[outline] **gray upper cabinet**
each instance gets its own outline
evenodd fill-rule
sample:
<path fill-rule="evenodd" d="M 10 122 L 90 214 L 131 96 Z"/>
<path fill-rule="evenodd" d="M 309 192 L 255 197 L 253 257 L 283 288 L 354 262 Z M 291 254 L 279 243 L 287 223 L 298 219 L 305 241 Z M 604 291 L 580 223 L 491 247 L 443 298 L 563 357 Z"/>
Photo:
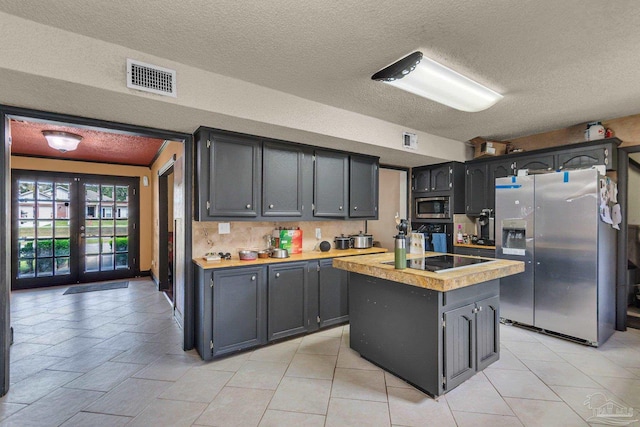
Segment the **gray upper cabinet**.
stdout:
<path fill-rule="evenodd" d="M 479 163 L 465 165 L 465 193 L 466 207 L 465 211 L 467 215 L 479 215 L 484 208 L 487 208 L 488 186 L 488 167 L 486 163 Z"/>
<path fill-rule="evenodd" d="M 616 138 L 594 141 L 571 145 L 572 148 L 560 147 L 522 153 L 516 153 L 504 156 L 474 160 L 467 162 L 465 166 L 466 174 L 466 189 L 465 200 L 467 215 L 478 216 L 483 208 L 495 208 L 495 178 L 515 175 L 520 170 L 556 170 L 586 168 L 596 165 L 605 165 L 607 170 L 617 170 L 617 147 L 621 141 Z"/>
<path fill-rule="evenodd" d="M 232 132 L 201 127 L 195 134 L 197 154 L 195 192 L 196 213 L 195 219 L 201 221 L 237 220 L 241 221 L 310 220 L 326 218 L 345 219 L 349 217 L 377 219 L 378 187 L 378 157 L 351 155 L 346 152 L 318 149 L 314 147 L 290 142 L 260 138 Z"/>
<path fill-rule="evenodd" d="M 614 159 L 618 159 L 613 152 L 617 153 L 617 149 L 612 150 L 610 146 L 605 146 L 603 147 L 598 147 L 588 150 L 574 149 L 559 153 L 556 155 L 557 169 L 571 169 L 589 167 L 593 165 L 605 165 L 607 169 L 616 169 L 612 165 Z"/>
<path fill-rule="evenodd" d="M 199 179 L 205 181 L 207 189 L 207 201 L 201 200 L 201 215 L 212 217 L 256 217 L 258 213 L 261 169 L 261 142 L 256 139 L 211 133 L 208 139 L 199 141 L 205 146 L 200 148 L 207 160 L 204 164 Z"/>
<path fill-rule="evenodd" d="M 378 219 L 378 159 L 370 157 L 350 155 L 349 184 L 349 217 Z"/>
<path fill-rule="evenodd" d="M 416 193 L 422 192 L 441 191 L 448 191 L 452 189 L 453 185 L 453 170 L 449 163 L 445 163 L 434 167 L 426 167 L 414 168 L 412 172 L 412 191 Z"/>
<path fill-rule="evenodd" d="M 448 165 L 444 165 L 439 167 L 433 168 L 431 171 L 431 191 L 449 191 L 452 187 L 452 177 L 453 169 Z"/>
<path fill-rule="evenodd" d="M 484 209 L 495 209 L 495 179 L 515 175 L 514 166 L 514 162 L 508 160 L 506 161 L 489 163 L 488 170 L 489 179 L 487 185 L 487 198 Z"/>
<path fill-rule="evenodd" d="M 277 216 L 301 217 L 303 213 L 303 171 L 304 153 L 302 147 L 291 144 L 285 144 L 273 142 L 264 142 L 262 157 L 263 161 L 262 174 L 263 189 L 262 194 L 262 215 L 266 217 Z"/>
<path fill-rule="evenodd" d="M 515 166 L 516 171 L 521 169 L 538 170 L 554 170 L 555 168 L 554 155 L 550 154 L 548 155 L 537 155 L 524 157 L 515 161 Z"/>
<path fill-rule="evenodd" d="M 412 191 L 417 192 L 426 192 L 431 190 L 431 169 L 420 168 L 412 170 Z"/>
<path fill-rule="evenodd" d="M 314 217 L 333 217 L 346 218 L 348 214 L 348 201 L 347 201 L 349 178 L 349 156 L 343 153 L 320 150 L 315 150 L 314 183 Z"/>

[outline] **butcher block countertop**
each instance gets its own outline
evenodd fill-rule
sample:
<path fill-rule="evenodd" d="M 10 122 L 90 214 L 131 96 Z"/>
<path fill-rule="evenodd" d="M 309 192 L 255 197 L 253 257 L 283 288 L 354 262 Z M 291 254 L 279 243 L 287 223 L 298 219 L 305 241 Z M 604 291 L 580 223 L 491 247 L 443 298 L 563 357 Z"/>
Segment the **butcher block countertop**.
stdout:
<path fill-rule="evenodd" d="M 204 269 L 211 269 L 237 267 L 245 267 L 278 263 L 300 261 L 310 261 L 316 259 L 321 259 L 341 257 L 347 257 L 371 254 L 377 254 L 387 252 L 387 249 L 383 248 L 372 247 L 367 249 L 348 249 L 342 250 L 332 249 L 326 252 L 316 251 L 306 251 L 299 254 L 293 254 L 288 258 L 260 258 L 250 261 L 239 260 L 237 253 L 232 254 L 232 260 L 207 261 L 202 258 L 194 258 L 193 262 Z"/>
<path fill-rule="evenodd" d="M 377 254 L 339 258 L 333 260 L 334 267 L 352 272 L 437 291 L 445 292 L 508 276 L 516 274 L 524 271 L 524 262 L 498 259 L 492 262 L 469 266 L 438 273 L 408 268 L 401 270 L 396 270 L 393 264 L 382 264 L 394 261 L 394 253 Z M 443 255 L 440 253 L 426 252 L 425 256 Z M 420 258 L 420 256 L 408 254 L 406 259 Z M 457 257 L 465 257 L 462 255 L 453 255 Z"/>
<path fill-rule="evenodd" d="M 494 246 L 480 245 L 468 243 L 460 243 L 454 242 L 454 247 L 461 247 L 470 248 L 481 249 L 494 250 L 497 248 Z"/>

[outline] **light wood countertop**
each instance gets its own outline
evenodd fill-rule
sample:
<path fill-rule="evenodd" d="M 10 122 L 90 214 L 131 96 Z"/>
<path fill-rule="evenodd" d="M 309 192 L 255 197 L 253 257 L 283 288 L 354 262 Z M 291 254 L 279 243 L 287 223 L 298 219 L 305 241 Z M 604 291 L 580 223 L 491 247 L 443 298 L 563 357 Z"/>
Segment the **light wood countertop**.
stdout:
<path fill-rule="evenodd" d="M 469 266 L 440 273 L 407 268 L 402 270 L 396 270 L 393 264 L 382 264 L 394 261 L 394 253 L 383 253 L 370 255 L 341 258 L 336 258 L 332 261 L 334 267 L 352 272 L 433 290 L 444 292 L 516 274 L 524 271 L 524 262 L 498 259 L 492 262 Z M 407 259 L 419 258 L 422 256 L 407 253 Z M 426 252 L 424 256 L 443 255 L 440 253 Z M 466 257 L 463 255 L 453 255 L 457 257 Z"/>
<path fill-rule="evenodd" d="M 479 245 L 467 243 L 460 243 L 454 242 L 454 247 L 462 247 L 480 249 L 494 250 L 497 248 L 494 246 Z"/>
<path fill-rule="evenodd" d="M 321 259 L 341 257 L 346 257 L 371 254 L 377 254 L 387 252 L 387 249 L 383 248 L 372 247 L 367 249 L 348 249 L 342 250 L 332 249 L 326 252 L 316 251 L 307 251 L 300 254 L 293 254 L 288 258 L 261 258 L 251 261 L 238 260 L 237 254 L 230 260 L 207 261 L 202 258 L 193 258 L 193 262 L 204 269 L 211 269 L 237 267 L 244 267 L 278 263 L 300 261 L 308 261 L 316 259 Z"/>

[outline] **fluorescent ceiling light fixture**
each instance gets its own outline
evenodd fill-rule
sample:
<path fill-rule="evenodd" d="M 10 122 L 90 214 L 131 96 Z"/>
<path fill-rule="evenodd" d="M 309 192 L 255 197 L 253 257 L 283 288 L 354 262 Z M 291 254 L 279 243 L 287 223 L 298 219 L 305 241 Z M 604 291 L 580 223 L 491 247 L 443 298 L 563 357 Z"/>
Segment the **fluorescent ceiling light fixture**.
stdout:
<path fill-rule="evenodd" d="M 423 56 L 421 52 L 417 51 L 407 56 L 395 63 L 375 73 L 371 78 L 377 81 L 381 81 L 404 90 L 462 111 L 471 112 L 477 112 L 487 109 L 504 97 L 502 95 L 435 61 Z"/>
<path fill-rule="evenodd" d="M 83 137 L 79 135 L 67 132 L 57 131 L 45 131 L 47 130 L 41 132 L 46 139 L 49 146 L 62 152 L 72 151 L 76 149 Z"/>

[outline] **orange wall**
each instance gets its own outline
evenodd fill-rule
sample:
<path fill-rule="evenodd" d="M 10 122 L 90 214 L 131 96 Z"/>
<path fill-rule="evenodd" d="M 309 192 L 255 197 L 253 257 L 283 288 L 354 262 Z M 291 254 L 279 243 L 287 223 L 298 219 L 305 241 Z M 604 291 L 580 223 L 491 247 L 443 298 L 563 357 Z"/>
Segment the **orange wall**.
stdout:
<path fill-rule="evenodd" d="M 153 221 L 152 240 L 152 255 L 151 270 L 155 277 L 158 278 L 159 244 L 159 195 L 157 190 L 159 183 L 158 172 L 169 160 L 175 153 L 177 160 L 183 156 L 184 148 L 184 144 L 177 142 L 169 141 L 152 166 L 150 172 L 151 178 L 150 180 L 153 191 L 152 198 L 152 215 Z M 165 208 L 173 208 L 173 178 L 168 181 L 170 206 Z M 173 211 L 171 210 L 168 215 L 169 223 L 169 231 L 173 231 Z M 190 201 L 191 197 L 186 198 Z"/>
<path fill-rule="evenodd" d="M 140 253 L 140 271 L 147 271 L 151 269 L 152 253 L 152 239 L 154 224 L 152 205 L 153 186 L 144 187 L 142 180 L 144 176 L 150 177 L 152 171 L 147 167 L 129 166 L 71 161 L 35 158 L 16 156 L 11 156 L 11 168 L 16 169 L 61 172 L 115 176 L 140 177 Z"/>

